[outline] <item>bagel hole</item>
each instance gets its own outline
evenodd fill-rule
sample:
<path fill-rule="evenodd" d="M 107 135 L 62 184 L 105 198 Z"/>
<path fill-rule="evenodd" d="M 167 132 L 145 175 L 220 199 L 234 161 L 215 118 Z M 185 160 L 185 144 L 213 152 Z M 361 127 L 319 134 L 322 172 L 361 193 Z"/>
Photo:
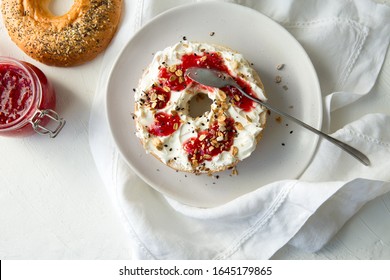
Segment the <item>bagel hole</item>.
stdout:
<path fill-rule="evenodd" d="M 47 8 L 53 15 L 57 16 L 61 16 L 69 12 L 74 3 L 74 0 L 50 0 L 52 1 L 47 1 L 49 2 Z"/>
<path fill-rule="evenodd" d="M 199 117 L 210 111 L 211 106 L 213 102 L 208 96 L 207 94 L 201 92 L 194 95 L 189 102 L 189 116 L 193 118 Z"/>

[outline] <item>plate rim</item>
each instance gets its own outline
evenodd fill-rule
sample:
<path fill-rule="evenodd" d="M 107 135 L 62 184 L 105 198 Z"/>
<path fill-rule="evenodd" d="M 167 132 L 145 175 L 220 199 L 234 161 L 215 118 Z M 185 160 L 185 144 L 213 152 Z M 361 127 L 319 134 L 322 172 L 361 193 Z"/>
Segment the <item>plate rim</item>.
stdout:
<path fill-rule="evenodd" d="M 324 118 L 324 107 L 318 75 L 313 63 L 308 54 L 299 41 L 285 28 L 278 22 L 259 11 L 246 6 L 235 3 L 225 2 L 199 2 L 180 5 L 167 10 L 159 14 L 150 20 L 132 35 L 123 46 L 116 56 L 109 72 L 108 78 L 106 83 L 104 97 L 106 120 L 108 124 L 109 130 L 115 146 L 118 150 L 122 158 L 133 171 L 146 183 L 158 192 L 175 199 L 175 195 L 169 190 L 162 190 L 160 187 L 156 186 L 151 177 L 145 176 L 139 167 L 138 167 L 126 157 L 111 123 L 110 116 L 110 110 L 108 92 L 116 67 L 118 67 L 119 61 L 132 41 L 136 40 L 144 30 L 164 18 L 179 11 L 187 10 L 195 6 L 208 6 L 212 5 L 217 6 L 226 6 L 237 7 L 252 13 L 255 13 L 259 16 L 275 25 L 284 35 L 289 37 L 289 39 L 294 41 L 302 55 L 304 55 L 310 69 L 311 74 L 314 74 L 316 89 L 316 100 L 320 114 L 318 114 L 316 123 L 311 125 L 320 130 L 322 129 Z M 310 157 L 306 161 L 302 169 L 296 177 L 290 179 L 296 179 L 302 175 L 313 160 L 318 150 L 320 137 L 317 135 L 313 134 L 313 146 Z M 179 199 L 178 202 L 194 206 L 198 206 Z"/>

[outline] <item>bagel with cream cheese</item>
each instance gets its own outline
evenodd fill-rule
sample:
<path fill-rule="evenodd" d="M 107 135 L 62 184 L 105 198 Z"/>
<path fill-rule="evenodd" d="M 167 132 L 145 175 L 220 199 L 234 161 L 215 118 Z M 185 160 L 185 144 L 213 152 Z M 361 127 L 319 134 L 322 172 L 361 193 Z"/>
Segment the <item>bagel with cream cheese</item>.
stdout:
<path fill-rule="evenodd" d="M 141 141 L 145 150 L 173 169 L 195 173 L 214 173 L 233 167 L 239 162 L 248 157 L 255 149 L 262 135 L 266 122 L 267 110 L 263 107 L 242 95 L 236 88 L 228 87 L 219 89 L 197 83 L 184 75 L 186 70 L 191 67 L 209 68 L 227 72 L 248 93 L 265 101 L 264 87 L 259 76 L 242 55 L 228 48 L 213 44 L 183 41 L 156 53 L 151 63 L 144 72 L 135 91 L 135 108 L 134 117 L 136 124 L 136 135 Z M 192 115 L 191 101 L 198 98 L 205 98 L 210 100 L 209 108 L 200 115 Z"/>

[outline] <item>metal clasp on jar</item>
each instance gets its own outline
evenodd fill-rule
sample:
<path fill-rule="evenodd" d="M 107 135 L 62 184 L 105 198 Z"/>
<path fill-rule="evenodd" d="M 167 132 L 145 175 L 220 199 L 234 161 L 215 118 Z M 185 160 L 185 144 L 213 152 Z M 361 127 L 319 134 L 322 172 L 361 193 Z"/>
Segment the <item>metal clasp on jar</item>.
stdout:
<path fill-rule="evenodd" d="M 46 110 L 37 110 L 30 122 L 35 132 L 39 134 L 44 135 L 49 134 L 50 138 L 54 138 L 57 136 L 64 126 L 66 122 L 64 119 L 59 117 L 58 112 L 57 114 L 54 110 L 48 109 L 44 109 Z M 50 122 L 55 122 L 56 126 L 53 128 L 49 128 L 42 125 L 41 126 L 41 122 L 46 118 L 50 118 L 49 119 L 48 125 Z"/>

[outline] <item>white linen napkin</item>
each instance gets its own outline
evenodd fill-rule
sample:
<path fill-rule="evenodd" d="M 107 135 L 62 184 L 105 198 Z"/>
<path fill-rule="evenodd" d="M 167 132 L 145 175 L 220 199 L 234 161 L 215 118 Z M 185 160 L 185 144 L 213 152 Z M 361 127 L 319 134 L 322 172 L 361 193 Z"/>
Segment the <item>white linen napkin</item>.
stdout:
<path fill-rule="evenodd" d="M 90 125 L 90 146 L 100 173 L 129 233 L 129 240 L 133 246 L 133 257 L 143 259 L 267 259 L 288 242 L 301 249 L 313 251 L 320 249 L 341 227 L 354 214 L 368 201 L 390 190 L 390 134 L 389 130 L 390 116 L 379 114 L 372 114 L 355 121 L 332 135 L 337 138 L 350 144 L 365 153 L 371 160 L 372 166 L 366 167 L 327 141 L 321 141 L 313 161 L 299 179 L 274 182 L 225 204 L 214 208 L 198 208 L 185 205 L 161 194 L 139 179 L 120 156 L 110 136 L 104 109 L 104 90 L 114 59 L 133 33 L 154 16 L 165 10 L 185 3 L 202 1 L 173 1 L 140 0 L 136 1 L 125 1 L 122 23 L 114 40 L 105 54 L 104 62 L 107 66 L 102 73 L 92 110 Z M 367 0 L 346 1 L 252 0 L 232 1 L 251 7 L 279 22 L 300 41 L 312 60 L 320 80 L 323 97 L 326 104 L 327 124 L 331 123 L 330 112 L 343 107 L 368 93 L 374 84 L 383 62 L 390 38 L 390 7 Z"/>

